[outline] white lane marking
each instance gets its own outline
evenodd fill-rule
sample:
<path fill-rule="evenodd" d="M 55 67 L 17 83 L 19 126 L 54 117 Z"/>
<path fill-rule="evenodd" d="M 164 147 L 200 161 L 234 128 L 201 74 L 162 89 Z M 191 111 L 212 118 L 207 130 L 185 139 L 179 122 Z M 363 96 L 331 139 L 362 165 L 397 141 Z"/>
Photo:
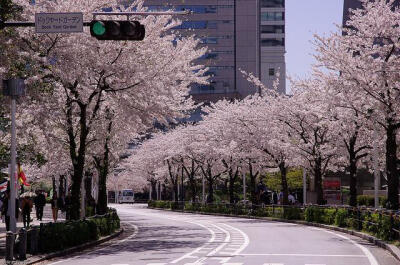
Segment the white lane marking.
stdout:
<path fill-rule="evenodd" d="M 221 227 L 214 224 L 211 224 L 211 225 L 220 230 L 224 232 L 226 235 L 224 242 L 221 244 L 216 248 L 207 254 L 207 258 L 208 257 L 213 255 L 222 249 L 227 245 L 230 240 L 230 233 L 226 230 L 222 228 Z"/>
<path fill-rule="evenodd" d="M 117 244 L 119 244 L 124 242 L 130 239 L 131 239 L 137 235 L 138 231 L 138 227 L 130 222 L 133 222 L 131 221 L 129 222 L 124 222 L 122 223 L 127 223 L 134 228 L 134 233 L 128 237 L 122 240 L 120 240 L 110 245 L 97 249 L 93 250 L 95 251 L 89 252 L 91 253 L 108 248 Z M 48 264 L 48 265 L 52 265 L 68 261 L 75 259 L 76 259 L 82 256 L 83 255 L 80 255 L 78 256 L 73 257 L 63 260 Z M 84 255 L 86 254 L 82 254 Z M 127 265 L 129 265 L 128 263 Z"/>
<path fill-rule="evenodd" d="M 285 265 L 282 263 L 265 263 L 262 265 Z"/>
<path fill-rule="evenodd" d="M 188 221 L 193 217 L 193 215 L 189 216 L 183 216 L 188 218 L 184 219 L 167 217 L 163 214 L 162 215 L 158 214 L 154 214 L 136 213 L 140 215 L 155 217 L 156 216 L 165 219 L 176 221 L 181 221 L 193 224 L 198 225 L 206 229 L 211 232 L 211 237 L 207 243 L 200 247 L 186 254 L 179 258 L 174 260 L 170 263 L 174 264 L 186 258 L 199 258 L 192 254 L 198 254 L 202 250 L 207 249 L 210 243 L 216 244 L 217 243 L 223 243 L 216 248 L 212 247 L 213 251 L 212 251 L 207 255 L 195 261 L 193 264 L 202 264 L 202 262 L 208 258 L 215 258 L 209 255 L 214 254 L 219 251 L 227 245 L 231 239 L 230 232 L 208 221 L 206 224 L 213 226 L 223 232 L 215 232 L 206 226 L 200 223 L 192 221 Z M 245 241 L 244 244 L 237 244 L 241 246 L 241 247 L 233 253 L 240 253 L 244 248 L 248 246 L 249 240 L 248 236 L 242 231 L 234 227 L 222 223 L 218 223 L 226 226 L 227 227 L 237 231 L 243 236 Z M 229 258 L 222 258 L 227 262 L 231 257 L 227 257 Z M 224 232 L 227 235 L 224 240 L 223 237 Z M 233 257 L 236 254 L 231 254 Z M 221 241 L 215 241 L 216 239 Z"/>
<path fill-rule="evenodd" d="M 250 242 L 249 238 L 246 233 L 245 233 L 241 230 L 232 226 L 222 223 L 221 224 L 223 225 L 237 231 L 242 235 L 244 239 L 244 243 L 240 246 L 240 248 L 235 251 L 234 254 L 235 255 L 239 254 L 240 253 L 248 246 Z"/>
<path fill-rule="evenodd" d="M 212 243 L 215 239 L 215 232 L 208 227 L 202 224 L 188 221 L 184 221 L 187 222 L 198 225 L 204 228 L 210 232 L 211 236 L 211 237 L 208 241 L 208 242 L 194 250 L 188 253 L 187 253 L 181 257 L 177 259 L 176 259 L 169 263 L 178 263 L 178 262 L 191 256 L 195 253 L 199 252 L 201 250 L 210 243 Z M 167 218 L 165 219 L 170 219 L 168 218 Z"/>
<path fill-rule="evenodd" d="M 327 233 L 329 233 L 347 240 L 362 250 L 363 253 L 365 254 L 369 261 L 370 265 L 379 265 L 379 264 L 371 252 L 365 247 L 359 244 L 353 240 L 345 236 L 329 231 L 322 229 L 316 228 L 312 228 L 315 230 L 323 231 Z"/>
<path fill-rule="evenodd" d="M 330 254 L 311 254 L 291 253 L 283 253 L 279 254 L 275 253 L 271 253 L 253 254 L 248 254 L 242 253 L 235 256 L 292 256 L 297 257 L 295 256 L 302 257 L 339 257 L 358 258 L 367 258 L 367 256 L 361 255 L 350 255 Z"/>

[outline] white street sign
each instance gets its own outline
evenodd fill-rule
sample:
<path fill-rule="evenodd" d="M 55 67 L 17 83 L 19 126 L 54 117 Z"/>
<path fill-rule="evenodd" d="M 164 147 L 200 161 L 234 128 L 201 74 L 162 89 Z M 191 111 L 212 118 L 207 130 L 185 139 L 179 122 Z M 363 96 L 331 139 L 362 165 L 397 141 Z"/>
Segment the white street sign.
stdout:
<path fill-rule="evenodd" d="M 35 33 L 64 33 L 83 32 L 83 13 L 78 12 L 74 13 L 35 13 Z"/>

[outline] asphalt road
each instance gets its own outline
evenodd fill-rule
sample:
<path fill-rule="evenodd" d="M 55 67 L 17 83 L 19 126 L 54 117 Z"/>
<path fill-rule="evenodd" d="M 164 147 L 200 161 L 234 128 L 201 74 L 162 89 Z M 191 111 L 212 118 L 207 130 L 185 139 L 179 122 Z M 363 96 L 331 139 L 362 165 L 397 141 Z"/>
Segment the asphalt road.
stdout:
<path fill-rule="evenodd" d="M 72 265 L 183 265 L 320 265 L 400 265 L 388 252 L 356 237 L 336 232 L 299 225 L 248 219 L 177 213 L 147 209 L 145 205 L 115 205 L 124 226 L 127 230 L 123 237 L 67 258 L 50 261 L 45 264 Z"/>

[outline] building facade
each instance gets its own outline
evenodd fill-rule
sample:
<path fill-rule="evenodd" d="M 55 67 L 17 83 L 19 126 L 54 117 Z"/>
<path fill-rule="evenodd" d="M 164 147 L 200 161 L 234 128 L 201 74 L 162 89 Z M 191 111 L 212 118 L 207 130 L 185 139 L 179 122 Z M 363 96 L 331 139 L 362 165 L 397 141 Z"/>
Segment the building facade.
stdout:
<path fill-rule="evenodd" d="M 243 76 L 240 70 L 255 74 L 266 85 L 271 87 L 277 73 L 280 72 L 280 80 L 279 91 L 285 93 L 285 62 L 285 0 L 146 0 L 145 5 L 152 11 L 156 11 L 173 9 L 178 11 L 183 10 L 191 10 L 192 14 L 179 18 L 184 21 L 178 29 L 184 34 L 194 34 L 201 40 L 201 44 L 210 48 L 206 55 L 199 59 L 198 63 L 209 66 L 210 85 L 195 85 L 190 92 L 196 101 L 216 101 L 223 98 L 242 98 L 257 91 Z"/>

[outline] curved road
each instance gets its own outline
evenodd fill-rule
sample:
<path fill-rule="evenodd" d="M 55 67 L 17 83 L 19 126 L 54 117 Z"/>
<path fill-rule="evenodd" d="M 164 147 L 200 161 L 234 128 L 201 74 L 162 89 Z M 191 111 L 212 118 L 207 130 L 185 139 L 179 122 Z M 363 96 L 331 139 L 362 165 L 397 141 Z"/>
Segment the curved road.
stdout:
<path fill-rule="evenodd" d="M 224 217 L 179 213 L 147 209 L 145 205 L 138 205 L 114 205 L 127 232 L 122 237 L 95 248 L 77 254 L 72 257 L 50 261 L 44 264 L 73 265 L 202 265 L 328 265 L 400 265 L 398 261 L 392 257 L 390 253 L 356 237 L 321 229 L 299 225 L 240 218 Z"/>

